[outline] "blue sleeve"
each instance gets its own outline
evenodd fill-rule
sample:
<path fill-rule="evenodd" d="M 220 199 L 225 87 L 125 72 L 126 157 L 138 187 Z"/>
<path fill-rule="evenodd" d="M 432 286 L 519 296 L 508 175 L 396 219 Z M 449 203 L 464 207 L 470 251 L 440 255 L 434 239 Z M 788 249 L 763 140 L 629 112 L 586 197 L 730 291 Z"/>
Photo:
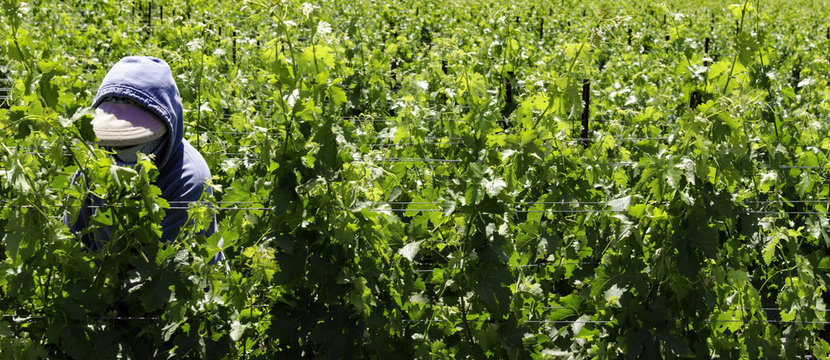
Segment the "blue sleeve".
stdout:
<path fill-rule="evenodd" d="M 173 155 L 161 171 L 157 182 L 162 191 L 162 196 L 170 203 L 170 209 L 166 210 L 166 215 L 162 223 L 162 241 L 167 242 L 173 241 L 179 237 L 181 231 L 188 231 L 193 229 L 192 222 L 188 221 L 187 209 L 190 203 L 197 202 L 201 199 L 203 192 L 212 193 L 212 189 L 206 186 L 207 182 L 211 177 L 209 169 L 201 154 L 185 140 L 183 140 L 181 151 Z M 218 231 L 215 215 L 206 229 L 201 231 L 198 235 L 210 236 Z M 214 262 L 224 259 L 224 255 L 220 252 L 214 258 Z"/>

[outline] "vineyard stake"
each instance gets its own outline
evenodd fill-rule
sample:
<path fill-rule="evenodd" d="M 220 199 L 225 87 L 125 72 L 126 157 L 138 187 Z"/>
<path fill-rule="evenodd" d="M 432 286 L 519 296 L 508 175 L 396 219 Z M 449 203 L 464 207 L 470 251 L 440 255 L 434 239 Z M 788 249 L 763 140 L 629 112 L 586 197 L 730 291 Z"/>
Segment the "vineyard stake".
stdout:
<path fill-rule="evenodd" d="M 446 75 L 448 74 L 448 64 L 446 60 L 442 60 L 441 65 L 442 70 L 445 76 Z M 446 105 L 447 101 L 447 97 L 446 93 L 442 93 L 441 96 L 441 98 L 444 104 Z"/>
<path fill-rule="evenodd" d="M 540 18 L 539 33 L 539 40 L 541 41 L 543 40 L 544 22 L 544 18 Z"/>
<path fill-rule="evenodd" d="M 701 95 L 699 91 L 695 90 L 690 93 L 689 107 L 694 110 L 701 102 L 700 95 Z"/>
<path fill-rule="evenodd" d="M 794 84 L 798 84 L 800 81 L 801 64 L 800 62 L 793 68 L 792 73 L 792 77 L 795 79 Z M 797 86 L 793 86 L 793 89 L 795 93 L 799 93 L 799 87 Z"/>
<path fill-rule="evenodd" d="M 397 75 L 396 77 L 397 62 L 396 58 L 392 57 L 390 64 L 391 80 L 390 87 L 392 91 L 396 93 L 397 91 Z"/>
<path fill-rule="evenodd" d="M 148 38 L 152 30 L 152 2 L 148 0 L 147 7 L 147 24 L 148 30 L 145 35 L 145 39 Z"/>
<path fill-rule="evenodd" d="M 513 96 L 512 81 L 514 77 L 514 71 L 508 71 L 505 80 L 505 103 L 503 109 L 503 115 L 506 117 L 512 109 L 513 105 Z"/>
<path fill-rule="evenodd" d="M 583 79 L 582 98 L 584 105 L 582 116 L 582 130 L 581 135 L 583 147 L 587 147 L 588 146 L 589 122 L 590 93 L 590 83 L 589 79 Z"/>
<path fill-rule="evenodd" d="M 704 47 L 704 51 L 705 57 L 709 58 L 710 39 L 711 38 L 707 37 L 705 38 Z M 704 66 L 709 66 L 709 61 L 707 60 L 704 61 Z"/>
<path fill-rule="evenodd" d="M 159 16 L 160 22 L 163 22 L 163 5 L 160 5 L 159 10 Z"/>

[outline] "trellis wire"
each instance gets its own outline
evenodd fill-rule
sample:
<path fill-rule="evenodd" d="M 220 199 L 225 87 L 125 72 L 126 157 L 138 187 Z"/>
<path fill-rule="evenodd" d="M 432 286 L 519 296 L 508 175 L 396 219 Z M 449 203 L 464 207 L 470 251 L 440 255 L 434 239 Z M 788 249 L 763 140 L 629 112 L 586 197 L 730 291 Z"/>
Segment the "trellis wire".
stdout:
<path fill-rule="evenodd" d="M 628 213 L 629 209 L 552 209 L 524 210 L 513 209 L 502 211 L 509 213 Z M 781 211 L 746 209 L 744 210 L 733 210 L 732 214 L 751 214 L 768 215 L 772 214 L 805 215 L 826 215 L 830 212 L 824 211 Z M 344 208 L 330 208 L 331 210 L 348 211 L 352 212 L 365 210 L 375 212 L 443 212 L 446 210 L 432 208 L 420 209 L 380 208 L 374 207 L 358 208 Z M 204 202 L 205 206 L 215 210 L 245 210 L 274 211 L 275 207 L 233 207 L 229 206 L 219 207 L 214 207 L 210 204 L 223 204 L 227 205 L 246 204 L 261 204 L 262 202 L 243 201 L 237 202 L 219 201 L 214 203 Z M 572 206 L 601 205 L 608 205 L 607 202 L 590 201 L 586 202 L 572 202 L 563 201 L 559 202 L 517 202 L 513 204 L 530 205 L 536 204 L 547 205 L 568 205 Z M 439 205 L 439 202 L 373 202 L 369 204 L 379 205 L 383 204 L 392 205 Z M 60 208 L 66 205 L 0 205 L 0 208 Z M 794 200 L 788 202 L 799 203 L 830 203 L 830 200 Z M 761 204 L 771 204 L 787 202 L 783 200 L 771 200 L 769 201 L 751 201 L 746 203 Z M 198 201 L 191 202 L 187 201 L 169 201 L 168 204 L 198 204 Z M 176 210 L 188 210 L 190 206 L 172 206 L 167 209 Z M 89 208 L 114 207 L 121 207 L 110 205 L 90 205 Z M 3 203 L 9 203 L 9 200 L 0 200 Z"/>
<path fill-rule="evenodd" d="M 518 268 L 533 268 L 554 267 L 561 266 L 584 265 L 599 265 L 601 262 L 564 262 L 560 263 L 554 262 L 548 262 L 541 264 L 537 264 L 515 265 L 509 267 Z M 434 272 L 438 269 L 443 269 L 438 267 L 430 269 L 413 269 L 413 273 L 430 273 Z"/>
<path fill-rule="evenodd" d="M 780 324 L 799 324 L 822 325 L 830 324 L 830 321 L 805 321 L 793 320 L 789 321 L 779 320 L 754 320 L 750 319 L 742 320 L 718 320 L 704 319 L 703 322 L 714 323 L 757 323 Z M 606 324 L 611 323 L 615 320 L 533 320 L 527 319 L 520 321 L 524 323 L 537 324 L 551 323 L 556 324 Z M 108 321 L 158 321 L 159 317 L 140 317 L 118 316 L 103 316 L 99 317 L 90 317 L 89 320 Z M 15 323 L 21 323 L 47 319 L 47 316 L 32 316 L 2 315 L 5 319 L 10 320 Z M 455 322 L 454 320 L 446 319 L 403 319 L 402 323 L 422 323 L 445 322 Z M 468 319 L 464 320 L 455 320 L 483 323 L 493 323 L 499 321 L 494 319 Z"/>
<path fill-rule="evenodd" d="M 581 201 L 577 200 L 569 201 L 515 201 L 510 204 L 515 205 L 565 205 L 576 206 L 599 205 L 609 205 L 611 201 Z M 810 200 L 749 200 L 734 202 L 742 204 L 768 204 L 791 203 L 830 203 L 830 199 L 814 199 Z M 436 201 L 368 201 L 367 204 L 378 205 L 440 205 L 444 202 Z M 256 204 L 262 202 L 246 201 L 221 201 L 209 202 L 199 201 L 169 200 L 168 204 L 187 204 L 199 202 L 217 204 Z M 650 202 L 647 204 L 669 204 L 665 201 L 660 202 Z M 9 200 L 0 200 L 0 203 L 9 203 Z M 59 189 L 49 188 L 50 191 L 57 191 Z M 422 209 L 410 209 L 414 211 Z M 73 175 L 68 173 L 64 175 Z M 53 207 L 58 205 L 49 205 Z"/>

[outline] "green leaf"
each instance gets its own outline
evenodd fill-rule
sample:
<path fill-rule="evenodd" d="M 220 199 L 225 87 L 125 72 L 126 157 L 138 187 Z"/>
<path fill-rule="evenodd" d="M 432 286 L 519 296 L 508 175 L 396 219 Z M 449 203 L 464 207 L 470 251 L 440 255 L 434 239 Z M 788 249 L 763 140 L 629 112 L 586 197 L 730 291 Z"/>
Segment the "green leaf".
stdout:
<path fill-rule="evenodd" d="M 14 232 L 7 232 L 3 238 L 3 243 L 5 248 L 8 252 L 11 259 L 15 260 L 17 257 L 23 235 L 16 231 Z"/>
<path fill-rule="evenodd" d="M 590 316 L 588 315 L 583 315 L 576 319 L 576 320 L 571 326 L 574 337 L 575 336 L 579 335 L 579 334 L 583 328 L 587 323 L 587 321 L 590 321 Z"/>
<path fill-rule="evenodd" d="M 491 263 L 483 263 L 475 282 L 474 289 L 489 310 L 499 317 L 506 315 L 509 310 L 511 292 L 508 285 L 513 281 L 512 276 L 509 270 L 503 265 L 499 265 Z"/>
<path fill-rule="evenodd" d="M 611 211 L 618 212 L 628 211 L 631 201 L 631 195 L 619 198 L 608 201 L 607 206 L 611 207 Z"/>
<path fill-rule="evenodd" d="M 415 241 L 408 243 L 403 247 L 399 251 L 399 255 L 400 254 L 405 258 L 411 262 L 412 262 L 414 258 L 417 254 L 420 248 L 420 246 L 423 240 L 418 240 L 420 241 Z"/>
<path fill-rule="evenodd" d="M 713 258 L 717 256 L 718 248 L 718 232 L 706 225 L 706 223 L 703 218 L 699 219 L 692 219 L 691 221 L 697 225 L 689 232 L 689 244 L 694 247 L 700 250 L 706 257 Z"/>
<path fill-rule="evenodd" d="M 110 168 L 110 174 L 115 184 L 119 189 L 123 189 L 127 188 L 129 184 L 138 174 L 136 170 L 128 167 L 120 166 L 113 164 Z"/>
<path fill-rule="evenodd" d="M 73 122 L 81 137 L 84 141 L 89 142 L 94 142 L 98 140 L 91 122 L 94 118 L 90 110 L 77 116 Z"/>
<path fill-rule="evenodd" d="M 240 340 L 241 339 L 244 332 L 248 326 L 246 325 L 241 324 L 239 320 L 234 320 L 231 324 L 231 330 L 229 334 L 232 341 L 236 342 Z"/>
<path fill-rule="evenodd" d="M 497 178 L 493 180 L 483 179 L 481 184 L 485 191 L 489 196 L 494 197 L 498 195 L 507 185 L 503 178 Z"/>
<path fill-rule="evenodd" d="M 10 324 L 6 321 L 0 320 L 0 337 L 9 337 L 13 335 Z"/>
<path fill-rule="evenodd" d="M 627 288 L 623 287 L 621 288 L 616 285 L 618 284 L 614 284 L 605 292 L 604 297 L 607 302 L 615 306 L 619 307 L 620 305 L 619 301 L 624 293 L 626 292 Z"/>
<path fill-rule="evenodd" d="M 779 242 L 779 236 L 771 236 L 769 241 L 764 247 L 762 254 L 764 263 L 769 266 L 771 264 L 773 256 Z"/>

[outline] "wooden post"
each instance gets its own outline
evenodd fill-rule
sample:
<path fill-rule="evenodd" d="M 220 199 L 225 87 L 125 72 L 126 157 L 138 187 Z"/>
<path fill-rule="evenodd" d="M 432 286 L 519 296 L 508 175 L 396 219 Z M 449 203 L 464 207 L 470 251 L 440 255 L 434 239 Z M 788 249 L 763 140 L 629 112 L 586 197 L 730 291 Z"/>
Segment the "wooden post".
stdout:
<path fill-rule="evenodd" d="M 793 84 L 798 84 L 800 81 L 800 74 L 801 70 L 800 67 L 800 63 L 792 69 L 792 76 L 794 80 Z M 797 85 L 792 87 L 795 93 L 799 93 L 799 88 Z"/>
<path fill-rule="evenodd" d="M 390 87 L 393 92 L 396 92 L 397 84 L 396 70 L 397 68 L 397 62 L 396 58 L 392 57 L 390 64 L 391 80 Z"/>
<path fill-rule="evenodd" d="M 513 103 L 513 96 L 512 81 L 514 77 L 514 71 L 508 71 L 505 80 L 505 109 L 510 108 Z"/>
<path fill-rule="evenodd" d="M 690 109 L 694 109 L 701 103 L 700 92 L 697 90 L 693 90 L 690 94 L 690 98 L 689 103 Z"/>
<path fill-rule="evenodd" d="M 145 32 L 145 40 L 149 39 L 149 35 L 152 31 L 152 2 L 148 0 L 147 5 L 147 29 Z"/>
<path fill-rule="evenodd" d="M 396 75 L 397 63 L 396 58 L 392 57 L 390 63 L 390 72 L 391 78 L 390 85 L 390 89 L 393 93 L 397 93 L 397 84 Z M 389 116 L 392 117 L 396 116 L 396 112 L 392 107 L 392 98 L 387 99 L 387 105 Z"/>
<path fill-rule="evenodd" d="M 448 73 L 448 65 L 446 60 L 442 60 L 441 65 L 442 70 L 445 75 L 449 74 Z M 445 106 L 447 102 L 447 97 L 446 93 L 442 93 L 441 96 L 442 101 Z"/>
<path fill-rule="evenodd" d="M 446 60 L 442 60 L 441 63 L 441 67 L 442 71 L 446 76 L 448 72 L 447 62 Z M 447 96 L 445 93 L 441 93 L 440 97 L 441 99 L 443 104 L 446 105 L 447 101 Z"/>
<path fill-rule="evenodd" d="M 590 83 L 589 79 L 583 79 L 582 98 L 584 105 L 582 116 L 582 130 L 581 135 L 583 146 L 587 147 L 588 143 L 589 129 L 589 120 L 590 98 Z"/>
<path fill-rule="evenodd" d="M 505 102 L 501 110 L 502 119 L 501 121 L 503 129 L 507 129 L 511 126 L 507 119 L 516 107 L 513 97 L 513 89 L 512 85 L 515 75 L 513 71 L 508 71 L 504 80 L 504 98 Z"/>
<path fill-rule="evenodd" d="M 232 44 L 232 59 L 235 66 L 237 62 L 237 42 L 236 40 L 237 34 L 236 30 L 233 31 Z"/>
<path fill-rule="evenodd" d="M 708 57 L 709 56 L 710 38 L 708 37 L 705 38 L 704 47 L 704 51 L 705 57 Z M 708 60 L 705 60 L 704 62 L 704 66 L 708 66 L 710 65 Z"/>

